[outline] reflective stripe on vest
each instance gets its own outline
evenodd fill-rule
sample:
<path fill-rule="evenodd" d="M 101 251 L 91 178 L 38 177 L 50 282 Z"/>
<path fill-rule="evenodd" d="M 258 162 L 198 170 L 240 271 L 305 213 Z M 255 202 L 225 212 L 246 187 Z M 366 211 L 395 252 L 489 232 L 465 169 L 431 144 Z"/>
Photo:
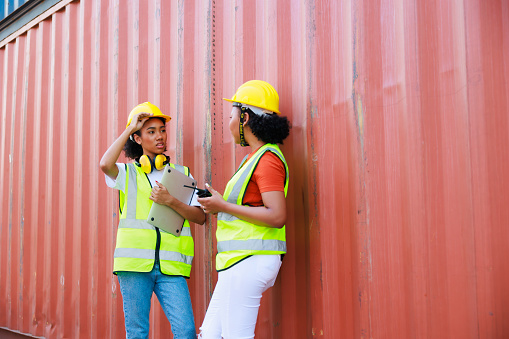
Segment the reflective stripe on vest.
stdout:
<path fill-rule="evenodd" d="M 144 220 L 134 219 L 136 220 L 126 219 L 120 219 L 118 227 L 121 228 L 145 229 L 150 230 L 155 230 L 155 227 Z M 191 234 L 190 227 L 184 227 L 182 228 L 180 236 L 192 236 Z M 169 233 L 161 229 L 158 230 L 161 232 L 167 233 Z"/>
<path fill-rule="evenodd" d="M 286 252 L 285 225 L 281 228 L 264 227 L 252 224 L 227 213 L 221 212 L 217 216 L 218 221 L 216 234 L 218 253 L 216 257 L 216 269 L 221 270 L 226 269 L 249 255 L 264 254 L 281 254 Z M 283 155 L 278 146 L 273 144 L 266 144 L 259 149 L 248 161 L 244 159 L 236 173 L 228 183 L 225 190 L 224 195 L 225 200 L 238 205 L 242 205 L 242 201 L 248 184 L 257 165 L 262 155 L 268 151 L 272 152 L 280 158 L 285 167 L 286 175 L 284 193 L 286 198 L 288 186 L 289 173 L 287 165 Z"/>
<path fill-rule="evenodd" d="M 114 258 L 120 257 L 127 258 L 148 259 L 153 260 L 155 259 L 153 250 L 149 250 L 133 248 L 116 248 L 114 254 Z M 161 260 L 167 260 L 181 262 L 190 265 L 192 264 L 193 258 L 192 256 L 187 256 L 177 252 L 167 251 L 160 251 L 160 256 Z"/>
<path fill-rule="evenodd" d="M 125 193 L 123 197 L 124 205 L 121 211 L 117 236 L 117 244 L 114 255 L 114 271 L 129 271 L 148 272 L 153 268 L 156 252 L 157 231 L 155 227 L 145 222 L 153 202 L 148 198 L 152 188 L 148 176 L 133 164 L 127 164 Z M 160 266 L 162 272 L 169 275 L 180 275 L 189 277 L 194 253 L 194 245 L 188 220 L 186 220 L 180 237 L 176 237 L 169 233 L 159 230 L 160 238 L 160 246 L 159 250 Z M 180 165 L 170 164 L 169 166 L 189 176 L 188 168 Z"/>
<path fill-rule="evenodd" d="M 235 251 L 241 250 L 260 251 L 271 251 L 286 252 L 286 242 L 278 240 L 252 239 L 247 240 L 230 240 L 222 241 L 218 243 L 218 252 Z"/>
<path fill-rule="evenodd" d="M 126 208 L 123 210 L 126 215 L 126 219 L 136 219 L 136 214 L 137 192 L 137 173 L 135 168 L 133 164 L 128 164 L 126 173 L 127 177 L 127 186 L 126 197 L 127 195 L 126 204 Z"/>

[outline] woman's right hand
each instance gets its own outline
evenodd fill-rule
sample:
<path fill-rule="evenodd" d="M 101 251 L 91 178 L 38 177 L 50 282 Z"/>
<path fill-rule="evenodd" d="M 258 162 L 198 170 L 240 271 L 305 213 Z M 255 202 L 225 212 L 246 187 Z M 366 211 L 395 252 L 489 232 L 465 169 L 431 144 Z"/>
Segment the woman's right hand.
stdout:
<path fill-rule="evenodd" d="M 141 112 L 134 115 L 128 128 L 132 128 L 130 134 L 134 133 L 139 130 L 141 129 L 144 124 L 144 123 L 154 114 L 150 113 Z"/>
<path fill-rule="evenodd" d="M 198 198 L 197 201 L 201 204 L 202 208 L 205 213 L 215 215 L 219 212 L 224 212 L 224 206 L 228 203 L 224 200 L 222 195 L 215 190 L 208 184 L 206 182 L 205 186 L 212 195 L 206 198 Z"/>

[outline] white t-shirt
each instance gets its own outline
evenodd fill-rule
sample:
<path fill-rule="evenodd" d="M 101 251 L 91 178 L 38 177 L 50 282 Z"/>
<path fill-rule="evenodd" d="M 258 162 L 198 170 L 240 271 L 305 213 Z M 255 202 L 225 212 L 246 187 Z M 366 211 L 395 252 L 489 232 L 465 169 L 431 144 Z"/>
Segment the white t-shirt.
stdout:
<path fill-rule="evenodd" d="M 118 170 L 118 174 L 116 179 L 114 180 L 105 174 L 105 180 L 108 187 L 116 189 L 125 192 L 125 188 L 126 168 L 125 164 L 121 163 L 116 163 Z M 147 175 L 152 187 L 157 186 L 156 181 L 161 182 L 164 170 L 155 170 L 148 174 Z M 198 203 L 197 198 L 198 198 L 197 194 L 193 194 L 192 200 L 190 206 L 202 206 Z M 190 177 L 194 179 L 191 174 L 190 173 Z"/>

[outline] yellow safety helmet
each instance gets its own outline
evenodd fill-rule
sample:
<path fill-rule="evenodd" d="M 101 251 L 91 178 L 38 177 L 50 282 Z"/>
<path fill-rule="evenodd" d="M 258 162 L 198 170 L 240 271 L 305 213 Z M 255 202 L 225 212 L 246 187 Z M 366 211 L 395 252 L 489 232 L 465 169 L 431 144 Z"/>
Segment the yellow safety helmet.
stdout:
<path fill-rule="evenodd" d="M 134 107 L 131 111 L 129 115 L 128 120 L 126 127 L 127 128 L 131 123 L 133 117 L 138 113 L 150 113 L 154 115 L 151 117 L 157 117 L 164 118 L 167 123 L 171 118 L 170 116 L 163 114 L 159 108 L 153 104 L 149 102 L 144 102 Z"/>
<path fill-rule="evenodd" d="M 279 109 L 279 96 L 273 86 L 266 82 L 261 80 L 252 80 L 246 82 L 239 87 L 231 100 L 224 98 L 222 99 L 231 102 L 237 102 L 245 105 L 258 107 L 264 110 L 280 114 Z"/>

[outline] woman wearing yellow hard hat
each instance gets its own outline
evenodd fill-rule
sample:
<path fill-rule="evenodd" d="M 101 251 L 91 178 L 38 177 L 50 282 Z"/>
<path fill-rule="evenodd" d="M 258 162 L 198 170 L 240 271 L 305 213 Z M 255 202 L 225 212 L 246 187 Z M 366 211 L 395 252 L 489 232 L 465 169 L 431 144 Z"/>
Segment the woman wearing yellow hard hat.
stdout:
<path fill-rule="evenodd" d="M 232 108 L 229 125 L 231 134 L 237 144 L 250 147 L 251 152 L 242 162 L 236 172 L 227 184 L 223 196 L 208 185 L 207 186 L 213 197 L 198 199 L 206 213 L 217 214 L 217 245 L 216 268 L 218 272 L 218 280 L 201 328 L 200 338 L 253 338 L 262 293 L 274 284 L 282 262 L 282 258 L 286 251 L 285 231 L 286 213 L 286 196 L 288 187 L 289 173 L 287 164 L 283 154 L 278 146 L 289 135 L 290 125 L 286 117 L 281 117 L 279 109 L 279 97 L 276 91 L 268 82 L 252 79 L 239 87 L 232 99 L 223 99 L 232 102 Z"/>
<path fill-rule="evenodd" d="M 104 172 L 107 185 L 119 191 L 120 218 L 117 233 L 117 241 L 114 256 L 114 272 L 118 278 L 122 295 L 127 338 L 148 338 L 149 330 L 149 317 L 152 293 L 155 293 L 170 323 L 174 338 L 192 339 L 196 337 L 195 325 L 188 287 L 185 278 L 189 278 L 194 251 L 194 245 L 189 226 L 189 221 L 199 224 L 205 223 L 205 215 L 196 199 L 189 206 L 172 197 L 164 186 L 160 184 L 163 172 L 163 168 L 167 165 L 190 176 L 188 167 L 170 163 L 169 158 L 165 155 L 167 139 L 166 123 L 171 118 L 162 113 L 158 107 L 146 101 L 135 107 L 129 115 L 126 128 L 104 154 L 100 162 L 100 168 Z M 151 225 L 146 221 L 153 202 L 169 206 L 186 219 L 179 238 Z M 127 158 L 133 159 L 134 163 L 123 164 L 116 163 L 123 149 Z"/>

